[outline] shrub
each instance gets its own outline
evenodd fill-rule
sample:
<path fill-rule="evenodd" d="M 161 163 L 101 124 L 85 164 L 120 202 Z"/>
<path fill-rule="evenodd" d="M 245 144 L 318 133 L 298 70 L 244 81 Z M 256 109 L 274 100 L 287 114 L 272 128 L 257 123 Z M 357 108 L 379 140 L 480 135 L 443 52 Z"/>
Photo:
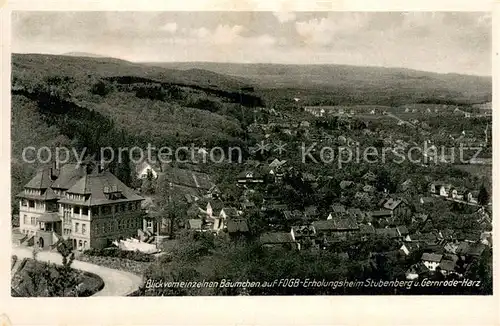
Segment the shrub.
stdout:
<path fill-rule="evenodd" d="M 118 248 L 108 248 L 104 249 L 91 249 L 84 251 L 84 254 L 90 256 L 112 257 L 116 258 L 127 259 L 140 262 L 151 262 L 155 260 L 154 256 L 138 251 L 128 251 L 122 250 Z"/>

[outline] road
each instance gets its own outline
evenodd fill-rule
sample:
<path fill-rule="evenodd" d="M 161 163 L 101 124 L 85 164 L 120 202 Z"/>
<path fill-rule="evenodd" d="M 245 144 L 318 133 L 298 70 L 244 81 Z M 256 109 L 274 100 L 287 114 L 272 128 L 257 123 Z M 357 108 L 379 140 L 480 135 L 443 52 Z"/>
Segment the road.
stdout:
<path fill-rule="evenodd" d="M 92 296 L 126 296 L 137 290 L 142 284 L 142 278 L 134 274 L 97 265 L 75 260 L 72 264 L 72 268 L 92 273 L 101 277 L 105 284 L 103 289 Z M 62 265 L 62 256 L 56 252 L 40 251 L 37 256 L 38 260 Z M 13 246 L 12 251 L 12 255 L 17 255 L 19 260 L 26 258 L 33 258 L 32 249 L 24 247 Z"/>

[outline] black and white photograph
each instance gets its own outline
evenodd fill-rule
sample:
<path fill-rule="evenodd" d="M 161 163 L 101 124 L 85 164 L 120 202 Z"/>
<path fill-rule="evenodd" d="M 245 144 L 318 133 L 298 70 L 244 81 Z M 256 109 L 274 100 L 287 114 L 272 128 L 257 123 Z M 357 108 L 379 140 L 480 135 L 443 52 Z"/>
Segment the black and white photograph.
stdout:
<path fill-rule="evenodd" d="M 492 12 L 411 11 L 11 11 L 10 133 L 11 297 L 338 296 L 493 296 Z"/>

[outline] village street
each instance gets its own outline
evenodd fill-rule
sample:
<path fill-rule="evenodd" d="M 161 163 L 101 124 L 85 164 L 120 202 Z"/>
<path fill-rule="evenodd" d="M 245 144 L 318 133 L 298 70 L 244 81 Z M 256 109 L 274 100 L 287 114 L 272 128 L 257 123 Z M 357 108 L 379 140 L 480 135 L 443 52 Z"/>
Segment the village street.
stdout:
<path fill-rule="evenodd" d="M 100 266 L 76 260 L 72 264 L 72 268 L 98 275 L 104 282 L 104 288 L 100 291 L 94 294 L 93 296 L 126 296 L 137 290 L 142 283 L 141 277 L 130 273 Z M 39 251 L 37 257 L 38 260 L 62 265 L 62 256 L 56 252 L 44 251 Z M 33 256 L 31 248 L 24 247 L 13 245 L 12 250 L 12 255 L 16 255 L 20 260 L 24 258 L 32 258 Z"/>

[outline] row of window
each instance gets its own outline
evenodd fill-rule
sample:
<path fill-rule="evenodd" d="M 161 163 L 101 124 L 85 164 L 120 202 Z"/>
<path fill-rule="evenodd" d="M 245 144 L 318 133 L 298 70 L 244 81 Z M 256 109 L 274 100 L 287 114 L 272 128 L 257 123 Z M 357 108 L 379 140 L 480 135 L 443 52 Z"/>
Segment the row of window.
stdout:
<path fill-rule="evenodd" d="M 26 225 L 30 224 L 32 225 L 36 225 L 37 219 L 36 221 L 36 217 L 32 216 L 29 220 L 28 215 L 24 215 L 23 218 L 23 224 Z"/>
<path fill-rule="evenodd" d="M 34 200 L 30 200 L 22 199 L 21 201 L 21 205 L 24 207 L 35 208 L 35 202 Z"/>
<path fill-rule="evenodd" d="M 81 226 L 81 234 L 85 235 L 87 232 L 87 225 L 86 223 L 82 223 Z M 76 222 L 74 227 L 74 231 L 75 233 L 79 233 L 80 231 L 80 223 Z"/>
<path fill-rule="evenodd" d="M 109 215 L 113 213 L 116 213 L 130 211 L 135 211 L 140 210 L 140 202 L 130 202 L 128 203 L 124 203 L 113 205 L 109 205 L 94 207 L 91 208 L 91 212 L 92 216 L 105 215 Z M 71 215 L 71 209 L 73 209 L 73 214 L 77 214 L 88 215 L 89 211 L 89 207 L 76 206 L 63 204 L 61 205 L 63 212 L 63 216 Z"/>
<path fill-rule="evenodd" d="M 120 219 L 116 221 L 104 221 L 99 223 L 95 222 L 92 223 L 92 229 L 93 233 L 98 234 L 102 234 L 111 233 L 117 231 L 134 229 L 142 227 L 142 220 L 135 218 L 127 218 L 125 219 Z"/>

